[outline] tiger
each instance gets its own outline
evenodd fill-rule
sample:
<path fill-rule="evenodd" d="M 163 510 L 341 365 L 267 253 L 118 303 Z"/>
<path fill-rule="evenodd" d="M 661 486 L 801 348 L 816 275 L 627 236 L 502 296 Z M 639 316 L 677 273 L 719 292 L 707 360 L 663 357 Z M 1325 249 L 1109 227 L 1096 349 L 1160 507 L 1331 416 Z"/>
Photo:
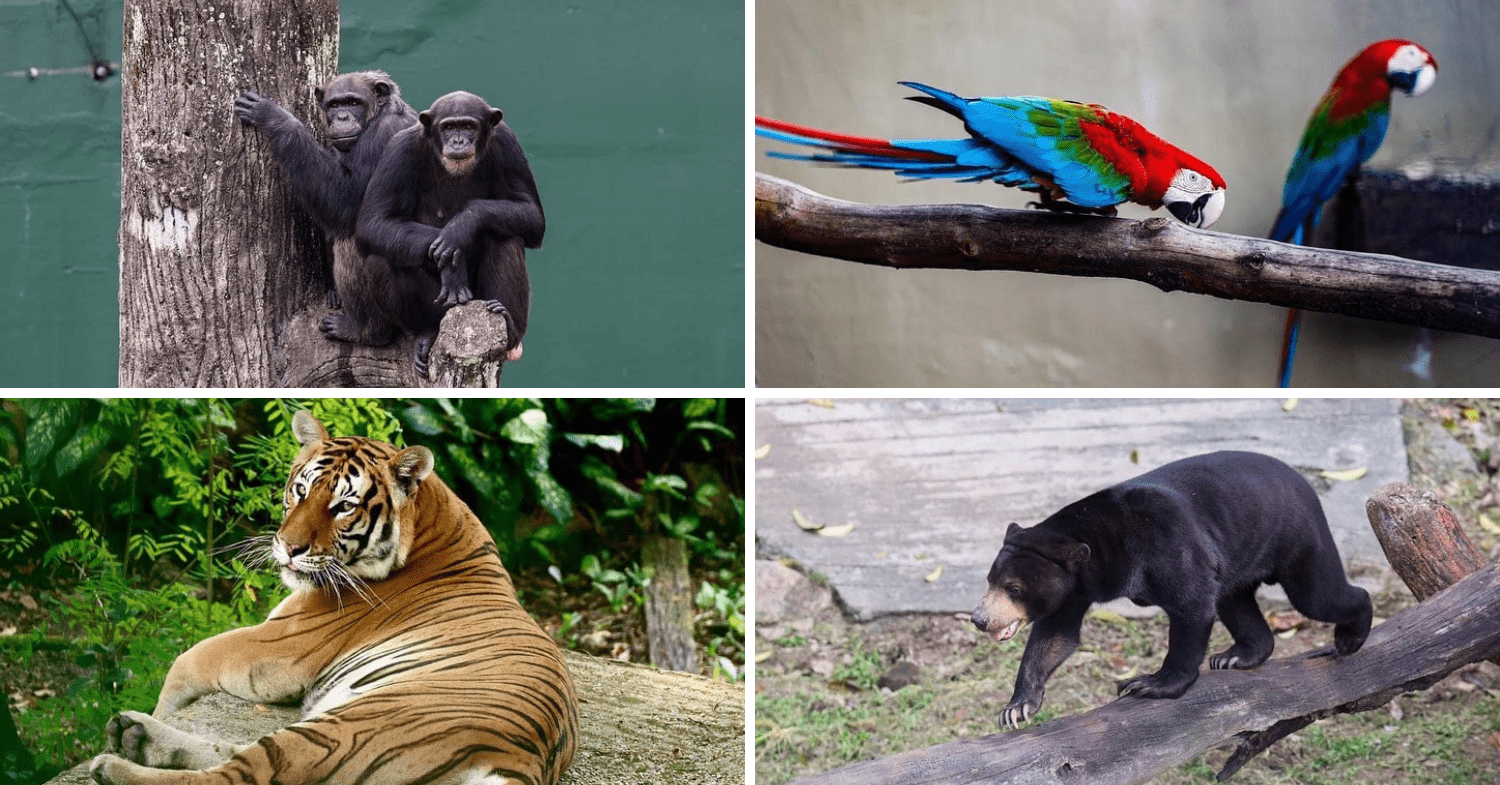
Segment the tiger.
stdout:
<path fill-rule="evenodd" d="M 173 785 L 358 783 L 368 785 L 554 785 L 574 757 L 578 717 L 577 698 L 558 646 L 522 608 L 493 541 L 476 516 L 434 473 L 432 451 L 419 445 L 404 449 L 363 437 L 333 438 L 308 411 L 294 414 L 291 429 L 301 446 L 284 491 L 282 524 L 270 540 L 270 555 L 291 593 L 258 625 L 230 630 L 199 642 L 173 661 L 152 714 L 124 710 L 106 723 L 108 751 L 90 762 L 91 777 L 102 785 Z M 213 742 L 167 726 L 162 719 L 214 690 L 259 703 L 301 703 L 301 721 L 246 745 Z"/>

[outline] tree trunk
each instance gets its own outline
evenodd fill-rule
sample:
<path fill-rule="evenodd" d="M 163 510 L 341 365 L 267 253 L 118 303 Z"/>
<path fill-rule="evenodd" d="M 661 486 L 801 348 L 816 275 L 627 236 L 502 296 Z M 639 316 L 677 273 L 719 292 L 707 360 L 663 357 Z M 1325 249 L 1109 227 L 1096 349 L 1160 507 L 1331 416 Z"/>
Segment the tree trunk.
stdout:
<path fill-rule="evenodd" d="M 680 539 L 658 533 L 647 534 L 642 546 L 642 562 L 652 570 L 652 578 L 647 590 L 646 614 L 650 660 L 655 667 L 677 671 L 696 671 L 697 663 L 693 633 L 693 591 L 688 569 L 684 543 Z"/>
<path fill-rule="evenodd" d="M 234 115 L 233 100 L 241 90 L 254 89 L 277 100 L 302 119 L 315 116 L 312 88 L 335 75 L 338 58 L 338 0 L 311 0 L 291 5 L 252 0 L 126 0 L 122 40 L 122 162 L 120 252 L 120 386 L 125 387 L 273 387 L 274 339 L 313 292 L 326 293 L 331 278 L 319 229 L 295 205 L 265 142 Z"/>
<path fill-rule="evenodd" d="M 1138 221 L 959 205 L 873 206 L 833 199 L 782 179 L 756 174 L 755 233 L 759 241 L 789 250 L 899 269 L 1007 270 L 1140 280 L 1165 291 L 1179 291 L 1500 338 L 1500 272 L 1468 269 L 1386 256 L 1308 247 L 1188 228 L 1168 218 L 1156 217 Z"/>
<path fill-rule="evenodd" d="M 275 99 L 319 134 L 325 132 L 312 90 L 335 76 L 338 60 L 338 0 L 309 0 L 291 5 L 257 0 L 126 0 L 123 32 L 122 157 L 120 252 L 120 387 L 417 387 L 410 336 L 382 348 L 331 341 L 319 331 L 331 285 L 330 252 L 319 230 L 296 204 L 262 134 L 243 125 L 233 111 L 233 99 L 248 88 Z M 479 346 L 465 337 L 496 334 L 490 313 L 451 314 L 438 340 L 461 347 L 434 358 L 432 379 L 443 386 L 498 384 L 499 366 L 491 344 Z"/>

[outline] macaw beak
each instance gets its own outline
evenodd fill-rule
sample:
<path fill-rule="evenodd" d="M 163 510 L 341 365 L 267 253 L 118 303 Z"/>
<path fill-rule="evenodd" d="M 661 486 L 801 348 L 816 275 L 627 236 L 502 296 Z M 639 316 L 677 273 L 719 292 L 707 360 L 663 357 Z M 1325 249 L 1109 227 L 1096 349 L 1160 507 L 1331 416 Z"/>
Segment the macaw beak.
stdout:
<path fill-rule="evenodd" d="M 1430 65 L 1425 65 L 1413 71 L 1401 71 L 1389 73 L 1387 77 L 1392 87 L 1412 96 L 1418 96 L 1426 92 L 1435 83 L 1436 69 Z"/>
<path fill-rule="evenodd" d="M 1207 228 L 1215 223 L 1223 211 L 1225 200 L 1225 192 L 1222 188 L 1198 196 L 1191 200 L 1170 201 L 1165 204 L 1166 209 L 1181 222 L 1196 228 Z"/>

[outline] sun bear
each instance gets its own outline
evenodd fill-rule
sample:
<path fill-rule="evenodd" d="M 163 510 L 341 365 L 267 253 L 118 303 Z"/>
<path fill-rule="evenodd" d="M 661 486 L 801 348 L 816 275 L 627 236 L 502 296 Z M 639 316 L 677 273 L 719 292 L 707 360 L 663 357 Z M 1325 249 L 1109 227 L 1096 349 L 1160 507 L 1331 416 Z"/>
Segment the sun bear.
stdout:
<path fill-rule="evenodd" d="M 1017 728 L 1041 707 L 1047 678 L 1077 648 L 1081 624 L 1091 604 L 1121 597 L 1164 609 L 1170 620 L 1168 652 L 1159 671 L 1120 682 L 1118 695 L 1151 698 L 1178 698 L 1197 680 L 1216 615 L 1230 632 L 1235 645 L 1209 658 L 1211 669 L 1254 669 L 1271 655 L 1275 639 L 1256 602 L 1255 593 L 1261 583 L 1280 583 L 1297 611 L 1312 619 L 1335 624 L 1333 649 L 1342 657 L 1360 649 L 1368 634 L 1373 613 L 1367 592 L 1349 583 L 1315 491 L 1297 471 L 1279 460 L 1255 453 L 1223 451 L 1176 461 L 1073 502 L 1030 529 L 1011 523 L 988 575 L 988 590 L 970 620 L 997 641 L 1010 639 L 1029 621 L 1032 625 L 1011 699 L 1000 715 L 1001 727 Z"/>

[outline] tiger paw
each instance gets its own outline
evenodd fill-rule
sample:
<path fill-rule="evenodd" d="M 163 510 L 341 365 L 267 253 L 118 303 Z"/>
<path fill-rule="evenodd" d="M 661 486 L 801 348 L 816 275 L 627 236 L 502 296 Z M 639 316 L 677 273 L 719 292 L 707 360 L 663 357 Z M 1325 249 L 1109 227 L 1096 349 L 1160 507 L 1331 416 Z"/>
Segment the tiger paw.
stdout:
<path fill-rule="evenodd" d="M 93 759 L 89 768 L 90 775 L 95 783 L 99 785 L 131 785 L 138 781 L 136 775 L 140 767 L 115 755 L 109 754 L 101 754 Z"/>

